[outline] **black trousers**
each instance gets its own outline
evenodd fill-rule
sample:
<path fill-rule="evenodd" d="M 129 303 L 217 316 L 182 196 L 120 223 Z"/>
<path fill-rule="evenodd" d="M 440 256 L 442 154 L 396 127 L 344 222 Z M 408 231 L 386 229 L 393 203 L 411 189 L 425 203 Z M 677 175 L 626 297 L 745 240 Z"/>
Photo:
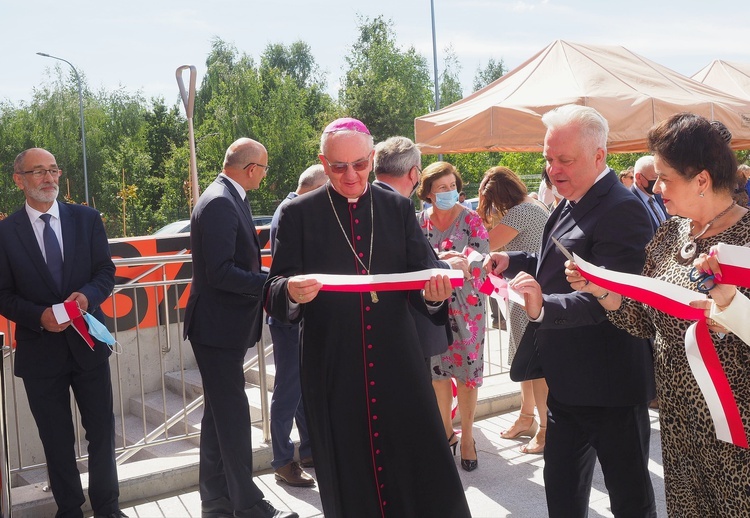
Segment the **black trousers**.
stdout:
<path fill-rule="evenodd" d="M 650 427 L 647 403 L 624 407 L 588 407 L 567 405 L 556 401 L 550 393 L 548 400 L 548 427 L 546 436 L 544 477 L 549 517 L 554 518 L 574 518 L 587 516 L 595 461 L 599 459 L 610 498 L 611 510 L 615 517 L 656 517 L 656 509 L 652 485 L 648 469 L 650 434 Z"/>
<path fill-rule="evenodd" d="M 52 378 L 23 378 L 31 411 L 38 429 L 47 462 L 50 486 L 58 509 L 56 516 L 60 518 L 82 518 L 83 514 L 81 508 L 85 500 L 75 456 L 75 435 L 70 396 L 71 388 L 78 407 L 88 443 L 89 498 L 95 514 L 109 514 L 118 511 L 119 488 L 114 451 L 114 428 L 113 401 L 109 363 L 105 361 L 92 370 L 82 371 L 70 357 L 63 375 Z"/>
<path fill-rule="evenodd" d="M 235 511 L 245 510 L 257 504 L 263 497 L 263 493 L 252 480 L 253 465 L 252 461 L 251 428 L 249 405 L 245 391 L 245 381 L 242 368 L 246 349 L 234 349 L 215 347 L 190 341 L 201 374 L 204 393 L 204 413 L 201 424 L 199 481 L 199 490 L 202 502 L 224 497 L 230 500 Z"/>

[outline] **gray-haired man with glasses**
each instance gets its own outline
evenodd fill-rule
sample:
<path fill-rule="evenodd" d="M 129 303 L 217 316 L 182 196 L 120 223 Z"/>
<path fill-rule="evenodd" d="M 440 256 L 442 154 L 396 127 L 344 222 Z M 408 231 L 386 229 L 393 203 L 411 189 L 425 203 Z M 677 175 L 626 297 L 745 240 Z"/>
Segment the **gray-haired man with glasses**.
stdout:
<path fill-rule="evenodd" d="M 82 517 L 85 500 L 74 451 L 75 436 L 70 404 L 70 390 L 74 394 L 88 441 L 89 498 L 95 517 L 117 518 L 125 516 L 118 507 L 119 489 L 114 452 L 114 423 L 111 379 L 108 359 L 111 353 L 107 345 L 95 339 L 93 350 L 67 322 L 59 323 L 53 314 L 52 305 L 74 300 L 80 308 L 103 322 L 100 306 L 112 292 L 115 272 L 103 223 L 98 212 L 86 206 L 58 202 L 60 170 L 53 155 L 42 148 L 33 148 L 20 153 L 15 160 L 13 180 L 26 197 L 25 206 L 0 223 L 0 314 L 16 323 L 15 375 L 22 378 L 46 457 L 50 486 L 58 509 L 57 516 Z"/>

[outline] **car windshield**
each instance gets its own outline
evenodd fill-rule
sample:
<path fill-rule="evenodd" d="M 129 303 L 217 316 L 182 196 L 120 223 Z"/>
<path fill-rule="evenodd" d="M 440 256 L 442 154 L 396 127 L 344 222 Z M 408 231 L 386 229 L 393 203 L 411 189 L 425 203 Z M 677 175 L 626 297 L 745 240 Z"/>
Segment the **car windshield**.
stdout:
<path fill-rule="evenodd" d="M 180 233 L 189 232 L 190 228 L 190 220 L 180 220 L 168 224 L 154 232 L 153 235 L 166 234 L 173 234 Z"/>

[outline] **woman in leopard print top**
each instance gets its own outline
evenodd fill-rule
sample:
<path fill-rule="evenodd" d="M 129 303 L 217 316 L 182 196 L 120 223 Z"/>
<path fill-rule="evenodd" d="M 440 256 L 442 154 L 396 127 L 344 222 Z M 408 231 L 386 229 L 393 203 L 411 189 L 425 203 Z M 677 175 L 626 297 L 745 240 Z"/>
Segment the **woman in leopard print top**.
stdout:
<path fill-rule="evenodd" d="M 611 293 L 600 301 L 614 324 L 637 336 L 654 338 L 655 374 L 659 398 L 661 435 L 666 496 L 668 515 L 676 517 L 750 517 L 750 451 L 717 439 L 708 407 L 690 370 L 685 351 L 685 334 L 692 321 L 675 318 L 636 301 Z M 741 246 L 750 244 L 750 215 L 747 209 L 734 204 L 731 195 L 734 185 L 736 158 L 715 127 L 704 118 L 690 114 L 678 114 L 662 122 L 649 132 L 649 146 L 654 155 L 658 177 L 654 192 L 661 194 L 668 212 L 674 217 L 663 223 L 648 246 L 643 275 L 659 279 L 694 290 L 697 285 L 688 278 L 695 258 L 720 242 Z M 712 326 L 711 336 L 739 408 L 746 434 L 750 435 L 750 347 L 734 334 L 723 334 L 724 328 Z M 600 297 L 606 293 L 605 289 L 585 281 L 574 268 L 567 270 L 572 287 Z"/>

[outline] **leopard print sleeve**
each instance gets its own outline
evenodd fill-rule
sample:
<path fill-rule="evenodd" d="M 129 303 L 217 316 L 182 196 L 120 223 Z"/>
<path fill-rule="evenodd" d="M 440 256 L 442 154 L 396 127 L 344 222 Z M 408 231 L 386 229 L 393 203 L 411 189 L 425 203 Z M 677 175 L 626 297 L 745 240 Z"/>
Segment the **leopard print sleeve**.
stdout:
<path fill-rule="evenodd" d="M 654 338 L 656 331 L 652 318 L 652 311 L 648 306 L 623 296 L 622 304 L 618 310 L 606 312 L 608 319 L 616 326 L 639 338 Z M 666 222 L 660 227 L 646 248 L 646 257 L 642 275 L 648 277 L 658 277 L 658 265 L 664 261 L 672 248 L 670 243 L 672 236 L 679 233 L 679 220 L 673 219 Z"/>

